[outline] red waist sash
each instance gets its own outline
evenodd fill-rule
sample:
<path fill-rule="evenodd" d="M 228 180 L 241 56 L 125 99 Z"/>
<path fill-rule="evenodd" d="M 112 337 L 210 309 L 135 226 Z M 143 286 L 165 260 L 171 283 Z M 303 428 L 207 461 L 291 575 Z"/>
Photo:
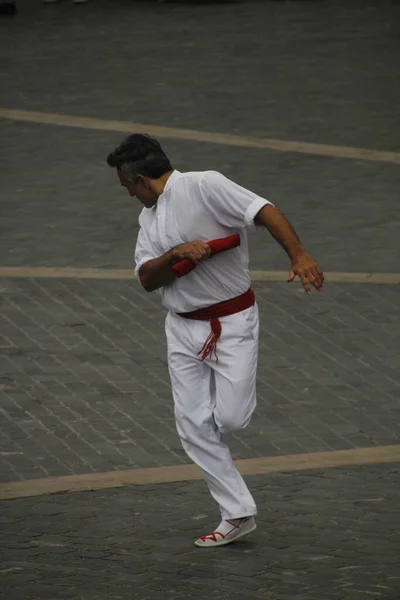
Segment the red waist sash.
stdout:
<path fill-rule="evenodd" d="M 216 345 L 222 331 L 222 327 L 219 318 L 235 314 L 249 308 L 255 304 L 255 296 L 254 291 L 250 288 L 247 292 L 231 299 L 194 311 L 186 313 L 176 313 L 181 317 L 188 319 L 200 320 L 205 321 L 210 321 L 211 331 L 202 348 L 197 355 L 201 357 L 200 361 L 204 361 L 209 355 L 211 359 L 213 351 L 217 362 L 218 358 L 216 351 Z"/>

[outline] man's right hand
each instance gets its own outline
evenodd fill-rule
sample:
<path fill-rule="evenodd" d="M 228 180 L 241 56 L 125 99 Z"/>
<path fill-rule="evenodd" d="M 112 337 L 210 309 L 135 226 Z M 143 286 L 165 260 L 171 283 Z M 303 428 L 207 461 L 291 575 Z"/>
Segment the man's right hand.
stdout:
<path fill-rule="evenodd" d="M 202 261 L 210 258 L 211 254 L 211 249 L 208 244 L 202 241 L 194 241 L 178 245 L 173 251 L 174 263 L 178 262 L 184 259 L 189 259 L 196 265 Z"/>
<path fill-rule="evenodd" d="M 195 265 L 211 256 L 211 249 L 208 244 L 202 241 L 193 241 L 193 242 L 181 244 L 175 248 L 170 250 L 161 257 L 149 260 L 139 269 L 139 278 L 144 289 L 149 292 L 154 291 L 173 282 L 177 276 L 172 266 L 184 259 L 190 259 Z"/>

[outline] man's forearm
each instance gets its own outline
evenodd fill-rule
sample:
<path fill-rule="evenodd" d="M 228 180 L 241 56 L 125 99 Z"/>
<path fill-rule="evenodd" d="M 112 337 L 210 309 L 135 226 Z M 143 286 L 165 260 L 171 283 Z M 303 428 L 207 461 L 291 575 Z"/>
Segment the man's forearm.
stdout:
<path fill-rule="evenodd" d="M 282 246 L 289 256 L 292 261 L 305 252 L 305 250 L 300 241 L 293 227 L 282 213 L 275 207 L 271 205 L 266 205 L 260 210 L 255 219 L 255 224 L 265 226 L 277 242 Z"/>
<path fill-rule="evenodd" d="M 151 292 L 159 288 L 172 283 L 176 277 L 176 275 L 172 268 L 177 261 L 173 248 L 161 257 L 147 261 L 139 270 L 139 278 L 142 285 L 146 291 Z"/>
<path fill-rule="evenodd" d="M 154 291 L 159 288 L 170 284 L 175 280 L 177 276 L 172 267 L 181 260 L 188 259 L 196 265 L 211 256 L 211 248 L 204 241 L 194 240 L 196 241 L 184 243 L 170 250 L 161 257 L 147 261 L 139 270 L 139 278 L 143 287 L 149 292 Z"/>

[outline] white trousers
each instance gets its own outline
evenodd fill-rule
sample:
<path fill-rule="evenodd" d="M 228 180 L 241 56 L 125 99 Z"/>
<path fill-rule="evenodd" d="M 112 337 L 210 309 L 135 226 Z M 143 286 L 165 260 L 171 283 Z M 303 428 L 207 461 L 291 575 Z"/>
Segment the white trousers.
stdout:
<path fill-rule="evenodd" d="M 201 469 L 211 494 L 220 506 L 222 518 L 237 518 L 257 514 L 256 505 L 241 475 L 235 467 L 228 447 L 222 439 L 221 434 L 239 431 L 248 425 L 256 405 L 256 375 L 258 351 L 259 318 L 257 305 L 244 311 L 221 319 L 222 332 L 217 344 L 218 364 L 213 357 L 201 362 L 197 356 L 210 332 L 210 322 L 185 319 L 172 313 L 168 314 L 166 320 L 166 332 L 168 347 L 168 361 L 174 401 L 177 430 L 183 447 L 187 454 Z"/>

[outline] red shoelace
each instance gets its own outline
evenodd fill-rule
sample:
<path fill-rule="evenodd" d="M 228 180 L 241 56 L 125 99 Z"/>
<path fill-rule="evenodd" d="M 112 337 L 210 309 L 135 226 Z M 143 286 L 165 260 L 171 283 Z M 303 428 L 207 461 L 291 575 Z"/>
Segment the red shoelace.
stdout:
<path fill-rule="evenodd" d="M 214 531 L 213 533 L 202 536 L 200 538 L 201 541 L 205 542 L 209 540 L 214 542 L 218 541 L 216 536 L 219 535 L 224 539 L 225 537 L 231 533 L 236 529 L 239 529 L 241 525 L 249 520 L 249 518 L 241 518 L 238 524 L 233 523 L 230 519 L 225 521 L 230 524 L 233 528 L 225 534 L 225 535 L 218 531 Z"/>

